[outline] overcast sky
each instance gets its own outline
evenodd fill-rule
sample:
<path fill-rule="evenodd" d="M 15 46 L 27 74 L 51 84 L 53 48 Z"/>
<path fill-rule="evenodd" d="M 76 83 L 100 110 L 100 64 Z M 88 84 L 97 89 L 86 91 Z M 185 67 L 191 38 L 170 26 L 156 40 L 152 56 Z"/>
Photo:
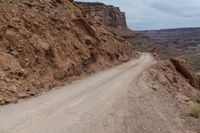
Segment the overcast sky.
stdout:
<path fill-rule="evenodd" d="M 77 1 L 103 2 L 107 4 L 112 4 L 112 5 L 120 7 L 122 11 L 126 12 L 127 22 L 130 28 L 137 30 L 157 29 L 170 28 L 192 27 L 200 27 L 200 0 L 79 0 Z"/>

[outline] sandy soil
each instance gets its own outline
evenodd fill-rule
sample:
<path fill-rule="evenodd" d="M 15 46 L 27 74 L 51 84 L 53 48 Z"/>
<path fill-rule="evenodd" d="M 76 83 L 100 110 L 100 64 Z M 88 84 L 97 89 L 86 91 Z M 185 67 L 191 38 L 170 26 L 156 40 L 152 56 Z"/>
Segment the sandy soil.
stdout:
<path fill-rule="evenodd" d="M 179 114 L 174 104 L 173 106 L 173 98 L 166 92 L 155 91 L 147 86 L 143 77 L 143 72 L 156 62 L 149 54 L 143 54 L 140 59 L 135 59 L 127 63 L 99 73 L 61 88 L 50 92 L 38 97 L 31 99 L 27 101 L 23 101 L 17 104 L 12 104 L 0 107 L 0 132 L 3 133 L 76 133 L 183 133 L 190 132 L 183 126 L 184 121 L 179 118 Z"/>

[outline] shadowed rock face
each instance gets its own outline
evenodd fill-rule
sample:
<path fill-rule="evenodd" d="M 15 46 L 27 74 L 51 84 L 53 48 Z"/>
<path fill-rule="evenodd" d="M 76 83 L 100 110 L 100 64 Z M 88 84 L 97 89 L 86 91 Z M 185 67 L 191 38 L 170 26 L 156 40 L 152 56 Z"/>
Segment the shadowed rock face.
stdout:
<path fill-rule="evenodd" d="M 200 84 L 198 83 L 200 83 L 198 75 L 196 75 L 196 74 L 189 65 L 189 64 L 184 63 L 184 62 L 177 59 L 170 59 L 172 63 L 173 63 L 177 70 L 178 71 L 186 78 L 188 79 L 190 84 L 197 89 L 200 89 Z"/>
<path fill-rule="evenodd" d="M 115 7 L 111 5 L 106 5 L 102 3 L 94 2 L 95 3 L 85 2 L 75 2 L 83 8 L 86 13 L 95 17 L 100 21 L 103 25 L 117 28 L 120 27 L 127 27 L 126 18 L 125 13 L 120 11 L 119 7 Z"/>

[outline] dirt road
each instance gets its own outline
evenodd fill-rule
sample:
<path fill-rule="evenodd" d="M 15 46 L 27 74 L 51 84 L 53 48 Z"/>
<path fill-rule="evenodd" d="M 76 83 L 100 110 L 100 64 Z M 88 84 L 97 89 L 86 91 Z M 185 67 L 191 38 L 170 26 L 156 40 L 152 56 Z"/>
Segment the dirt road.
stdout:
<path fill-rule="evenodd" d="M 170 114 L 171 108 L 162 103 L 162 96 L 156 95 L 149 89 L 139 84 L 140 76 L 144 70 L 149 68 L 155 61 L 149 54 L 144 54 L 138 59 L 133 60 L 120 66 L 98 73 L 84 79 L 50 92 L 41 96 L 16 104 L 0 107 L 0 133 L 147 133 L 145 132 L 154 133 L 183 133 L 185 132 L 179 120 L 176 119 L 176 113 Z"/>

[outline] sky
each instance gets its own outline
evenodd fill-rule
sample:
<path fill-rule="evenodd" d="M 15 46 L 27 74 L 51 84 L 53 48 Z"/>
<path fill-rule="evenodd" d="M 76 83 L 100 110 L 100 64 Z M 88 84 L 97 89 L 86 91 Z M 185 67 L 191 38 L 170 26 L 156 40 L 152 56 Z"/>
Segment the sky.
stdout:
<path fill-rule="evenodd" d="M 126 12 L 127 22 L 129 27 L 134 30 L 140 30 L 165 29 L 172 28 L 193 27 L 200 27 L 200 0 L 79 0 L 77 1 L 96 2 L 102 2 L 106 4 L 111 4 L 115 6 L 120 7 L 121 11 L 122 11 Z"/>

